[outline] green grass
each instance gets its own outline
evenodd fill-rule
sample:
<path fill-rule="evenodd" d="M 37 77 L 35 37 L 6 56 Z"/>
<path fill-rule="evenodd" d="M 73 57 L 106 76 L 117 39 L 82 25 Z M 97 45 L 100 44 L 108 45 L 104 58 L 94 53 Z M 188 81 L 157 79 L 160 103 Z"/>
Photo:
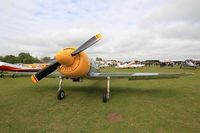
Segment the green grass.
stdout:
<path fill-rule="evenodd" d="M 95 132 L 99 133 L 106 132 L 151 132 L 166 133 L 179 132 L 183 133 L 192 132 L 196 133 L 200 131 L 200 69 L 195 70 L 191 69 L 167 68 L 149 67 L 151 68 L 127 69 L 121 69 L 119 70 L 111 68 L 103 69 L 102 71 L 150 72 L 183 72 L 194 73 L 194 75 L 184 77 L 177 79 L 173 79 L 129 81 L 125 79 L 111 80 L 111 100 L 107 103 L 102 103 L 102 93 L 106 85 L 106 81 L 84 80 L 84 82 L 76 83 L 69 80 L 65 80 L 64 85 L 65 92 L 67 96 L 64 100 L 60 101 L 57 100 L 56 95 L 59 79 L 55 78 L 47 78 L 36 84 L 32 84 L 29 77 L 19 78 L 14 79 L 10 78 L 0 79 L 0 133 L 15 132 L 55 132 L 59 133 L 66 132 Z"/>

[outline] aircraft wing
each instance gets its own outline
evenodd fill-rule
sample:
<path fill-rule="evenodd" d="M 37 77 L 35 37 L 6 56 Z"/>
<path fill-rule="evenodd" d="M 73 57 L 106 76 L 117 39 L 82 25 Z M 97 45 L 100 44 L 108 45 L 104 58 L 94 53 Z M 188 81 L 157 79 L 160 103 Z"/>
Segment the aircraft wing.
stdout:
<path fill-rule="evenodd" d="M 4 76 L 5 77 L 14 77 L 12 78 L 17 77 L 27 77 L 32 75 L 36 72 L 6 72 L 2 73 Z M 59 77 L 60 75 L 60 73 L 58 72 L 54 72 L 52 73 L 46 77 L 54 78 L 55 77 Z"/>
<path fill-rule="evenodd" d="M 104 79 L 108 77 L 113 78 L 128 78 L 130 80 L 141 80 L 156 79 L 164 79 L 173 78 L 177 78 L 181 76 L 184 76 L 189 75 L 191 74 L 177 73 L 126 73 L 122 72 L 110 73 L 98 73 L 92 72 L 94 73 L 90 73 L 89 77 L 90 79 L 97 78 L 104 78 Z"/>

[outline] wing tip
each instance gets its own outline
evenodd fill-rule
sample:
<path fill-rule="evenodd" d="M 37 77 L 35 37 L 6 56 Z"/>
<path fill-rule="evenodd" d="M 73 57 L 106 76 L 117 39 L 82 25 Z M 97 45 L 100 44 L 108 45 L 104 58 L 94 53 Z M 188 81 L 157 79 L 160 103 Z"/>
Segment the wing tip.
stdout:
<path fill-rule="evenodd" d="M 189 76 L 194 75 L 194 73 L 180 73 L 179 76 Z"/>
<path fill-rule="evenodd" d="M 32 75 L 31 78 L 31 79 L 33 83 L 37 83 L 38 81 L 38 79 L 34 76 L 36 75 Z"/>

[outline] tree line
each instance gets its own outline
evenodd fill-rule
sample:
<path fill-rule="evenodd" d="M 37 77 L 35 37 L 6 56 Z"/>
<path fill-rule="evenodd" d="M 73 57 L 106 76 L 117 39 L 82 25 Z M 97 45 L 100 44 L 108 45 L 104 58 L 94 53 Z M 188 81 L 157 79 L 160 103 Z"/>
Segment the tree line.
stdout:
<path fill-rule="evenodd" d="M 15 64 L 16 63 L 23 63 L 27 64 L 36 63 L 45 63 L 50 62 L 51 58 L 46 56 L 47 57 L 44 57 L 40 59 L 36 58 L 38 57 L 33 57 L 30 53 L 26 53 L 22 52 L 20 53 L 16 56 L 14 55 L 10 55 L 0 56 L 0 61 L 7 62 L 7 63 L 11 63 Z"/>

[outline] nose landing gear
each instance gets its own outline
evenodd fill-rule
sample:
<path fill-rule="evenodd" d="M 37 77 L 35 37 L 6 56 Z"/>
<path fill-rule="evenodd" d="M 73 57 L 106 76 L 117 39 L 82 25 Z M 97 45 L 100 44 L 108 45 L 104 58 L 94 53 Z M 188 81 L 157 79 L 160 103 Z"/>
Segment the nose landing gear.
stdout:
<path fill-rule="evenodd" d="M 63 89 L 62 88 L 62 84 L 64 77 L 60 76 L 59 79 L 60 77 L 59 87 L 57 93 L 57 99 L 60 100 L 64 99 L 65 95 L 65 93 Z"/>

